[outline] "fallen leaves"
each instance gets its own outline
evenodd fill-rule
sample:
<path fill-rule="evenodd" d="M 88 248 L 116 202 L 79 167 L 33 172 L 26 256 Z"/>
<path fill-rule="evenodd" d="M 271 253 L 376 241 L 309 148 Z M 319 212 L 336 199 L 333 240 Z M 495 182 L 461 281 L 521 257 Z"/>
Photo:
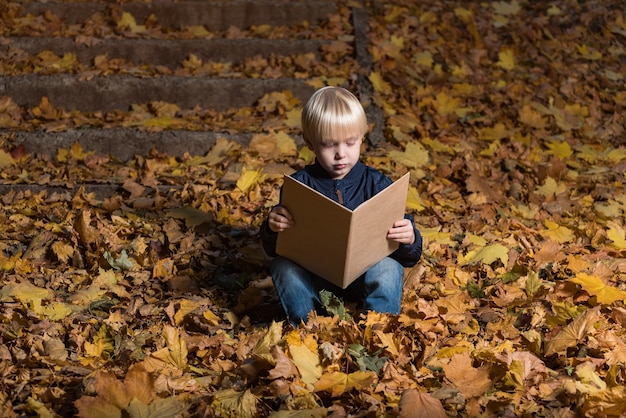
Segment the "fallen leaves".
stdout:
<path fill-rule="evenodd" d="M 392 177 L 411 171 L 408 207 L 424 236 L 424 260 L 408 271 L 401 315 L 355 314 L 355 309 L 332 300 L 331 317 L 312 316 L 308 324 L 293 329 L 278 321 L 284 319 L 270 281 L 256 230 L 270 207 L 277 202 L 281 176 L 313 160 L 313 154 L 296 139 L 300 105 L 287 91 L 266 95 L 255 107 L 218 113 L 205 109 L 186 109 L 160 101 L 137 104 L 127 111 L 83 113 L 56 108 L 47 97 L 27 110 L 0 96 L 0 124 L 6 128 L 61 130 L 77 128 L 208 129 L 251 134 L 249 143 L 218 138 L 209 153 L 176 158 L 156 151 L 121 164 L 76 144 L 47 159 L 15 143 L 9 132 L 0 137 L 0 177 L 4 185 L 27 183 L 42 186 L 41 192 L 11 190 L 0 196 L 0 332 L 1 408 L 21 414 L 99 416 L 316 416 L 362 414 L 413 416 L 471 416 L 513 414 L 551 417 L 564 411 L 589 416 L 624 415 L 625 248 L 624 121 L 619 110 L 626 102 L 622 91 L 624 16 L 614 4 L 505 2 L 484 3 L 427 2 L 411 7 L 395 2 L 378 5 L 371 18 L 373 100 L 384 111 L 386 143 L 365 151 L 363 158 Z M 351 57 L 351 44 L 333 30 L 309 30 L 306 36 L 340 40 L 326 45 L 320 59 L 312 54 L 267 59 L 256 57 L 238 65 L 205 61 L 192 54 L 172 69 L 139 68 L 104 55 L 87 64 L 71 54 L 43 53 L 34 58 L 14 49 L 1 68 L 4 73 L 114 73 L 242 76 L 319 75 L 311 84 L 345 83 L 358 71 Z M 54 27 L 84 44 L 98 41 L 88 29 L 98 27 L 111 38 L 166 36 L 156 22 L 118 13 L 104 26 L 97 18 L 69 28 L 57 18 L 24 17 L 0 28 L 4 34 L 49 33 Z M 235 30 L 218 34 L 193 26 L 170 36 L 248 36 Z M 68 185 L 114 185 L 106 198 Z M 253 33 L 279 37 L 283 28 L 256 27 Z"/>

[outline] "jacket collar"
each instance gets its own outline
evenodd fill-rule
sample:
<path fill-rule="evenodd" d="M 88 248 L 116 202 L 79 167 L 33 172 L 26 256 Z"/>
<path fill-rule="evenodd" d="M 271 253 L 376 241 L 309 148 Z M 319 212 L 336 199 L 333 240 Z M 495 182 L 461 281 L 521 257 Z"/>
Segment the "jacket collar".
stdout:
<path fill-rule="evenodd" d="M 332 179 L 323 167 L 319 163 L 316 158 L 315 163 L 310 166 L 310 171 L 311 175 L 323 182 L 325 184 L 331 184 L 335 182 L 335 181 L 350 184 L 361 179 L 367 167 L 359 160 L 352 169 L 343 179 L 337 180 Z"/>

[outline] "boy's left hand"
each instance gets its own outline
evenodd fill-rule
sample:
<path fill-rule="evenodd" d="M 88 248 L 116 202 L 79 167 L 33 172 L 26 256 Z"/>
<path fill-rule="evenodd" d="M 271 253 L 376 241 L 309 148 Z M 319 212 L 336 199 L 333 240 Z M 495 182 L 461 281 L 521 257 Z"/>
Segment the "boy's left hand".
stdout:
<path fill-rule="evenodd" d="M 387 234 L 387 239 L 403 244 L 410 245 L 414 243 L 415 239 L 415 235 L 413 226 L 411 222 L 407 219 L 401 219 L 403 220 L 396 221 L 391 229 L 390 228 Z"/>

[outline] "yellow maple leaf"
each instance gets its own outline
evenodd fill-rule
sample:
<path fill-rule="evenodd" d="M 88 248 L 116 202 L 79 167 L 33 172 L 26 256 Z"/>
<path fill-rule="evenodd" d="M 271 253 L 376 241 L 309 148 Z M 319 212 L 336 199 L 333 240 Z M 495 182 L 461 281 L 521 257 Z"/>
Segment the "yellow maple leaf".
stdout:
<path fill-rule="evenodd" d="M 188 27 L 188 29 L 194 36 L 199 37 L 204 37 L 209 35 L 211 33 L 202 25 L 193 25 Z"/>
<path fill-rule="evenodd" d="M 292 137 L 286 133 L 282 131 L 276 134 L 276 141 L 278 148 L 283 156 L 295 156 L 297 152 L 297 147 Z"/>
<path fill-rule="evenodd" d="M 0 270 L 5 271 L 12 271 L 15 266 L 15 262 L 20 259 L 22 255 L 21 251 L 14 255 L 10 257 L 8 257 L 4 255 L 4 251 L 0 251 Z"/>
<path fill-rule="evenodd" d="M 222 417 L 231 417 L 252 418 L 258 416 L 257 405 L 259 400 L 249 389 L 242 392 L 237 391 L 233 389 L 227 389 L 223 390 L 219 390 L 213 394 L 213 400 L 210 407 L 215 411 L 216 415 Z"/>
<path fill-rule="evenodd" d="M 567 242 L 571 242 L 575 237 L 575 236 L 571 229 L 567 228 L 549 220 L 545 220 L 544 223 L 547 228 L 547 231 L 542 231 L 541 234 L 546 237 L 551 239 L 561 244 Z"/>
<path fill-rule="evenodd" d="M 626 301 L 626 291 L 608 285 L 599 277 L 594 275 L 590 275 L 580 271 L 575 277 L 568 281 L 579 284 L 589 294 L 596 297 L 598 303 L 609 305 L 616 301 Z"/>
<path fill-rule="evenodd" d="M 0 150 L 0 168 L 6 167 L 14 164 L 14 160 L 10 154 L 1 149 Z"/>
<path fill-rule="evenodd" d="M 537 193 L 545 197 L 556 196 L 567 191 L 567 185 L 562 183 L 560 185 L 553 177 L 547 177 L 544 184 L 537 188 Z"/>
<path fill-rule="evenodd" d="M 478 134 L 478 138 L 482 140 L 498 140 L 510 137 L 510 129 L 505 126 L 505 125 L 501 123 L 497 123 L 495 126 L 491 127 L 482 128 L 477 130 Z"/>
<path fill-rule="evenodd" d="M 453 242 L 451 233 L 441 232 L 438 228 L 424 228 L 420 229 L 423 238 L 427 239 L 428 241 L 437 243 L 443 245 L 453 245 L 454 241 Z"/>
<path fill-rule="evenodd" d="M 622 226 L 615 222 L 610 221 L 606 223 L 609 227 L 607 233 L 607 237 L 612 241 L 612 245 L 621 250 L 626 249 L 626 232 Z"/>
<path fill-rule="evenodd" d="M 342 372 L 337 371 L 324 374 L 315 384 L 314 387 L 314 392 L 325 391 L 330 392 L 332 397 L 337 397 L 353 389 L 360 390 L 364 390 L 370 387 L 377 379 L 375 372 L 367 371 L 365 372 L 359 371 L 347 374 Z"/>
<path fill-rule="evenodd" d="M 470 251 L 464 256 L 460 253 L 458 258 L 460 265 L 466 265 L 475 262 L 482 262 L 486 264 L 490 264 L 498 260 L 499 260 L 506 266 L 508 262 L 508 255 L 509 251 L 508 248 L 501 244 L 498 243 L 490 245 L 478 249 Z"/>
<path fill-rule="evenodd" d="M 91 284 L 89 287 L 80 289 L 76 291 L 70 296 L 70 300 L 76 305 L 86 307 L 92 302 L 100 299 L 105 295 L 106 291 L 96 284 Z"/>
<path fill-rule="evenodd" d="M 14 283 L 8 284 L 0 288 L 0 301 L 17 300 L 24 304 L 36 302 L 52 298 L 54 294 L 51 290 L 38 287 L 27 281 L 20 283 Z"/>
<path fill-rule="evenodd" d="M 375 333 L 381 341 L 382 347 L 392 355 L 392 356 L 397 357 L 400 353 L 399 347 L 398 343 L 394 337 L 397 336 L 393 333 L 386 333 L 378 329 Z"/>
<path fill-rule="evenodd" d="M 392 22 L 398 18 L 398 17 L 403 15 L 407 13 L 407 9 L 408 8 L 395 5 L 393 5 L 386 9 L 387 11 L 384 17 L 385 21 L 388 22 Z"/>
<path fill-rule="evenodd" d="M 506 70 L 513 70 L 515 67 L 515 51 L 511 48 L 505 47 L 500 50 L 498 55 L 499 59 L 497 63 L 498 66 Z"/>
<path fill-rule="evenodd" d="M 292 109 L 284 113 L 286 117 L 285 121 L 285 125 L 288 127 L 293 128 L 300 128 L 301 124 L 301 109 L 297 108 L 298 109 Z"/>
<path fill-rule="evenodd" d="M 414 61 L 417 65 L 422 66 L 428 68 L 432 67 L 433 63 L 434 63 L 434 59 L 431 52 L 427 51 L 426 51 L 415 54 Z"/>
<path fill-rule="evenodd" d="M 425 209 L 425 204 L 418 192 L 416 188 L 411 186 L 408 191 L 407 196 L 407 201 L 406 205 L 408 209 L 413 209 L 417 211 L 421 211 Z"/>
<path fill-rule="evenodd" d="M 218 137 L 215 144 L 211 149 L 204 158 L 204 161 L 200 161 L 198 164 L 205 163 L 209 165 L 216 165 L 224 161 L 229 154 L 234 151 L 238 148 L 238 144 L 234 141 L 230 141 L 222 137 Z"/>
<path fill-rule="evenodd" d="M 262 175 L 261 170 L 251 170 L 243 168 L 242 172 L 239 178 L 236 183 L 236 185 L 241 191 L 245 193 L 247 192 L 258 183 L 262 182 L 264 180 L 264 176 Z"/>
<path fill-rule="evenodd" d="M 200 304 L 196 302 L 191 301 L 187 299 L 184 299 L 179 302 L 179 308 L 174 315 L 174 319 L 177 326 L 179 326 L 187 316 L 190 313 L 200 306 Z"/>
<path fill-rule="evenodd" d="M 620 147 L 620 148 L 610 150 L 607 155 L 607 159 L 614 162 L 618 162 L 624 160 L 626 160 L 626 148 L 624 148 Z"/>
<path fill-rule="evenodd" d="M 418 142 L 408 142 L 404 151 L 393 150 L 389 152 L 389 157 L 395 162 L 410 168 L 421 168 L 429 162 L 429 152 Z"/>
<path fill-rule="evenodd" d="M 439 114 L 443 116 L 446 116 L 454 112 L 461 107 L 461 100 L 458 98 L 449 96 L 447 93 L 442 91 L 443 92 L 438 93 L 435 100 L 433 102 L 434 107 Z"/>
<path fill-rule="evenodd" d="M 144 365 L 148 371 L 152 371 L 161 370 L 165 368 L 172 368 L 182 370 L 187 366 L 187 358 L 188 352 L 186 343 L 184 338 L 180 333 L 179 329 L 167 324 L 162 333 L 167 346 L 154 352 L 144 360 Z"/>
<path fill-rule="evenodd" d="M 368 77 L 375 91 L 380 93 L 389 91 L 391 88 L 388 82 L 384 81 L 384 80 L 380 73 L 376 72 L 372 72 Z"/>
<path fill-rule="evenodd" d="M 138 25 L 133 15 L 127 12 L 123 12 L 121 17 L 117 24 L 117 28 L 120 30 L 129 30 L 134 33 L 141 33 L 146 31 L 146 27 L 142 25 Z"/>
<path fill-rule="evenodd" d="M 312 352 L 306 345 L 290 345 L 288 346 L 290 355 L 300 374 L 301 378 L 304 383 L 312 384 L 319 380 L 322 375 L 323 369 L 320 363 L 319 354 Z"/>
<path fill-rule="evenodd" d="M 38 313 L 48 318 L 53 321 L 57 321 L 61 320 L 69 315 L 74 312 L 80 310 L 78 307 L 64 303 L 60 302 L 54 302 L 49 304 L 42 307 Z"/>
<path fill-rule="evenodd" d="M 204 319 L 208 321 L 210 325 L 217 326 L 220 322 L 221 320 L 219 316 L 217 316 L 214 312 L 207 308 L 204 312 L 203 315 Z"/>
<path fill-rule="evenodd" d="M 52 244 L 51 248 L 59 261 L 63 263 L 67 262 L 70 257 L 74 254 L 74 247 L 67 243 L 61 241 L 57 241 Z"/>
<path fill-rule="evenodd" d="M 450 154 L 454 154 L 454 149 L 450 146 L 446 144 L 445 144 L 438 140 L 434 140 L 430 138 L 422 138 L 421 141 L 424 144 L 434 151 L 438 152 L 442 152 Z"/>
<path fill-rule="evenodd" d="M 298 158 L 304 160 L 304 162 L 308 164 L 314 161 L 315 157 L 315 153 L 307 146 L 303 146 L 300 150 L 298 154 Z"/>
<path fill-rule="evenodd" d="M 494 2 L 491 4 L 494 9 L 495 13 L 502 15 L 512 15 L 517 14 L 521 10 L 521 6 L 517 0 L 513 0 L 513 1 L 509 3 L 502 1 Z"/>
<path fill-rule="evenodd" d="M 573 153 L 572 149 L 568 142 L 562 141 L 551 140 L 545 145 L 550 149 L 549 153 L 554 155 L 562 160 L 569 158 Z"/>
<path fill-rule="evenodd" d="M 273 321 L 266 334 L 259 340 L 251 351 L 250 355 L 256 359 L 265 361 L 272 366 L 276 365 L 276 362 L 271 352 L 271 348 L 279 343 L 282 338 L 282 322 L 277 322 Z"/>
<path fill-rule="evenodd" d="M 577 49 L 578 53 L 582 58 L 593 61 L 600 60 L 601 60 L 603 56 L 602 52 L 601 52 L 596 49 L 585 44 L 580 44 L 582 45 L 577 45 Z"/>
<path fill-rule="evenodd" d="M 520 109 L 518 119 L 521 123 L 537 129 L 545 129 L 547 121 L 542 117 L 541 113 L 533 109 L 530 105 L 526 104 Z"/>
<path fill-rule="evenodd" d="M 169 278 L 173 276 L 177 271 L 175 263 L 171 258 L 165 258 L 157 260 L 153 267 L 152 272 L 152 276 L 155 278 Z"/>
<path fill-rule="evenodd" d="M 87 156 L 92 155 L 95 153 L 93 151 L 87 152 L 85 152 L 79 142 L 74 142 L 69 151 L 69 155 L 79 161 L 84 159 Z"/>

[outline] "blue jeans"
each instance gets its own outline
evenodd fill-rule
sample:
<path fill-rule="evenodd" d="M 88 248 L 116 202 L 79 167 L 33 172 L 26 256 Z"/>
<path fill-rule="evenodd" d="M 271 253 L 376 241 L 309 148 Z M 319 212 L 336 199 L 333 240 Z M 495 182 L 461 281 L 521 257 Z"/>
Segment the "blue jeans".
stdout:
<path fill-rule="evenodd" d="M 277 292 L 288 319 L 296 327 L 301 321 L 306 322 L 310 311 L 314 310 L 323 312 L 318 291 L 325 289 L 331 291 L 338 297 L 358 302 L 363 301 L 363 310 L 370 310 L 384 313 L 399 314 L 402 296 L 403 276 L 403 268 L 401 264 L 388 256 L 377 263 L 345 289 L 341 289 L 284 257 L 276 256 L 270 266 L 270 272 Z"/>

